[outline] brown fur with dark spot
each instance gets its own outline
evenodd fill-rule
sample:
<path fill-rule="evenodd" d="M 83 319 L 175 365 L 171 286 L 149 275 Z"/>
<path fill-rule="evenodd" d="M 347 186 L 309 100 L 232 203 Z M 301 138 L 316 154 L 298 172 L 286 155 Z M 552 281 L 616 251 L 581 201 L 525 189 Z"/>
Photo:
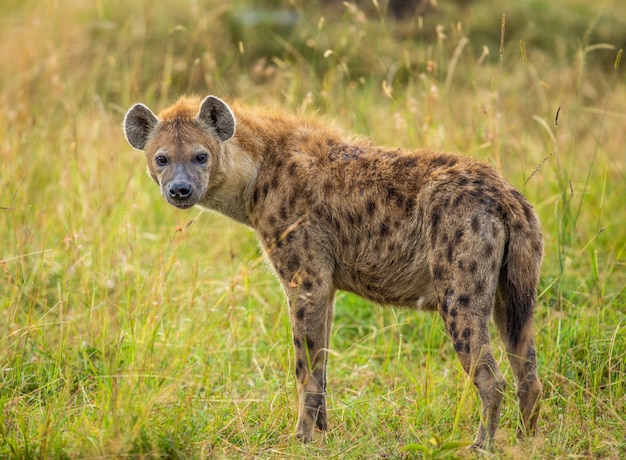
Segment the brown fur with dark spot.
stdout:
<path fill-rule="evenodd" d="M 491 314 L 505 345 L 516 379 L 523 427 L 528 434 L 536 430 L 542 386 L 537 377 L 532 321 L 543 247 L 541 229 L 536 214 L 524 197 L 486 164 L 456 155 L 425 150 L 410 152 L 378 147 L 362 140 L 351 139 L 313 120 L 264 109 L 250 109 L 233 102 L 232 110 L 221 99 L 211 98 L 183 98 L 156 117 L 143 105 L 133 106 L 125 118 L 125 131 L 130 144 L 145 151 L 150 175 L 160 186 L 165 199 L 182 209 L 193 205 L 216 210 L 254 229 L 285 290 L 290 307 L 300 399 L 296 436 L 304 441 L 311 441 L 314 429 L 328 430 L 325 400 L 327 358 L 335 294 L 338 289 L 352 292 L 377 303 L 439 311 L 464 369 L 473 379 L 482 401 L 482 418 L 474 444 L 481 447 L 492 440 L 498 424 L 505 381 L 497 365 L 490 346 L 488 327 Z"/>

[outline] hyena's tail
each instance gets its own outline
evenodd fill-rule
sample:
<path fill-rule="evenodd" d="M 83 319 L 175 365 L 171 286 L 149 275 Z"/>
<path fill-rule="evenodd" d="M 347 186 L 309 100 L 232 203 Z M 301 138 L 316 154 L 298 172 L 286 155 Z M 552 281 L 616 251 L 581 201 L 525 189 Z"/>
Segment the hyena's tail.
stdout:
<path fill-rule="evenodd" d="M 533 317 L 535 307 L 539 274 L 543 251 L 543 239 L 539 221 L 533 209 L 518 191 L 511 194 L 515 198 L 507 211 L 507 221 L 509 228 L 509 239 L 499 284 L 499 311 L 494 316 L 504 342 L 517 384 L 517 392 L 522 425 L 518 431 L 519 436 L 535 434 L 540 410 L 542 386 L 538 378 L 537 359 L 534 342 Z"/>
<path fill-rule="evenodd" d="M 513 349 L 517 347 L 528 329 L 532 330 L 532 319 L 535 308 L 538 281 L 543 253 L 543 238 L 540 224 L 535 212 L 525 198 L 516 191 L 514 195 L 518 205 L 511 209 L 508 217 L 509 231 L 509 240 L 503 266 L 501 285 L 505 293 L 505 320 L 504 329 L 509 343 Z"/>

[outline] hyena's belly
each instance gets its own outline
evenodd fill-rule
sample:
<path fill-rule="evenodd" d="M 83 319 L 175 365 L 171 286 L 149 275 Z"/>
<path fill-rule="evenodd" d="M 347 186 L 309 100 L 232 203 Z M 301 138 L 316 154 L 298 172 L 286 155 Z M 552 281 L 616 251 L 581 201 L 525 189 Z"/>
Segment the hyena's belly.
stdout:
<path fill-rule="evenodd" d="M 378 254 L 370 252 L 348 261 L 344 260 L 337 264 L 334 278 L 336 288 L 357 294 L 369 300 L 385 305 L 394 305 L 431 310 L 436 308 L 436 297 L 431 282 L 431 276 L 426 258 L 424 254 L 415 255 L 409 260 L 403 259 L 401 255 L 387 254 Z"/>

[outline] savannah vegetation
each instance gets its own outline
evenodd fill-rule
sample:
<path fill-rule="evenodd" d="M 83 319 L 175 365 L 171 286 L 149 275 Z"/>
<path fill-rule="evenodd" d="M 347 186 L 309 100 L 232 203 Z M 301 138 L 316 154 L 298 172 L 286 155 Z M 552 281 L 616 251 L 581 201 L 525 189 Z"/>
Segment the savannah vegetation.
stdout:
<path fill-rule="evenodd" d="M 442 2 L 399 21 L 386 14 L 384 2 L 231 1 L 189 0 L 176 3 L 160 1 L 3 0 L 0 11 L 0 458 L 429 458 L 449 456 L 499 458 L 620 458 L 626 456 L 626 81 L 624 58 L 626 19 L 620 0 Z M 480 404 L 437 315 L 377 306 L 345 293 L 338 295 L 331 347 L 328 403 L 331 430 L 304 447 L 293 440 L 297 394 L 287 305 L 252 233 L 221 216 L 168 206 L 146 174 L 144 155 L 127 147 L 121 128 L 122 115 L 134 101 L 159 109 L 188 92 L 240 98 L 250 104 L 282 105 L 292 112 L 307 111 L 384 145 L 458 151 L 491 163 L 534 204 L 544 226 L 545 252 L 536 317 L 538 361 L 545 394 L 537 437 L 517 441 L 518 416 L 513 379 L 499 338 L 492 345 L 509 383 L 494 451 L 473 453 L 458 447 L 473 438 Z"/>

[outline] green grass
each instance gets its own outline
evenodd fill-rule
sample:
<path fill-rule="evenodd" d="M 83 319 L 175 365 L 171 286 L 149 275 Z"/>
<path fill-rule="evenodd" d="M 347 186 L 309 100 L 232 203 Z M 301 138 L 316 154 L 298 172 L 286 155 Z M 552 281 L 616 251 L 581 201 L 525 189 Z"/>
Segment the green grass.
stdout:
<path fill-rule="evenodd" d="M 513 384 L 507 391 L 495 450 L 488 458 L 618 458 L 626 456 L 626 168 L 626 107 L 625 62 L 617 63 L 618 51 L 623 45 L 622 3 L 569 0 L 556 12 L 551 2 L 517 2 L 514 9 L 499 1 L 462 8 L 449 2 L 425 17 L 397 24 L 371 6 L 315 9 L 302 2 L 274 2 L 275 9 L 294 12 L 299 21 L 289 26 L 266 20 L 251 26 L 246 15 L 255 9 L 246 2 L 187 2 L 174 9 L 165 2 L 81 2 L 77 0 L 8 1 L 0 6 L 0 326 L 0 458 L 223 458 L 379 458 L 419 457 L 418 444 L 431 450 L 426 456 L 480 456 L 461 449 L 445 450 L 443 442 L 472 439 L 478 423 L 478 400 L 471 382 L 464 375 L 438 316 L 376 306 L 348 294 L 338 295 L 330 368 L 329 408 L 332 430 L 305 447 L 294 442 L 296 388 L 286 303 L 250 232 L 223 217 L 168 207 L 145 172 L 144 158 L 124 141 L 120 124 L 126 108 L 139 100 L 157 109 L 184 92 L 236 96 L 250 103 L 282 104 L 292 110 L 314 111 L 349 130 L 367 135 L 380 144 L 454 150 L 491 162 L 531 199 L 543 223 L 546 246 L 536 323 L 539 365 L 545 393 L 538 437 L 520 442 L 514 437 L 518 422 Z M 493 343 L 509 383 L 513 380 L 499 339 Z M 503 54 L 499 50 L 501 13 L 507 13 Z"/>

